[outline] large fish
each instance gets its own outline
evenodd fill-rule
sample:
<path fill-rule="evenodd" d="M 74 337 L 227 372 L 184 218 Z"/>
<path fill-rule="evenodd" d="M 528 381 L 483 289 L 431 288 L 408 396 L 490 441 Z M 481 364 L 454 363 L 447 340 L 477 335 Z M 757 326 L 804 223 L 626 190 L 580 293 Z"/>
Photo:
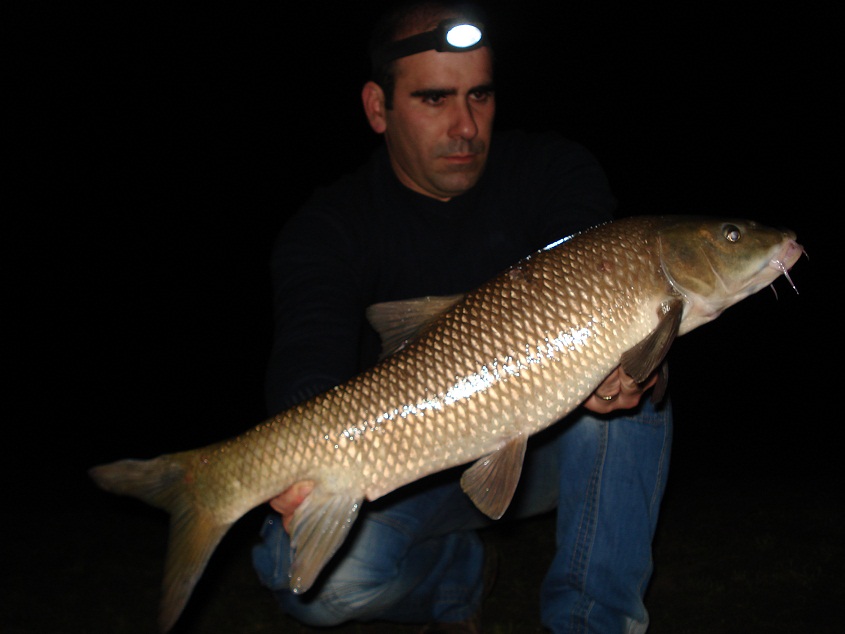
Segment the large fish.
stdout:
<path fill-rule="evenodd" d="M 528 437 L 565 416 L 581 404 L 618 365 L 641 382 L 660 366 L 674 338 L 712 320 L 726 308 L 784 276 L 803 252 L 793 233 L 742 220 L 667 216 L 627 218 L 601 225 L 539 250 L 467 295 L 375 305 L 368 314 L 382 334 L 388 354 L 375 367 L 225 442 L 149 460 L 124 460 L 90 469 L 91 477 L 105 490 L 135 496 L 172 514 L 160 617 L 161 630 L 168 631 L 178 618 L 216 545 L 236 519 L 300 481 L 314 481 L 315 487 L 293 516 L 291 589 L 304 593 L 347 535 L 364 500 L 374 500 L 410 482 L 446 468 L 475 461 L 463 474 L 461 485 L 477 506 L 492 518 L 503 515 L 517 484 Z"/>

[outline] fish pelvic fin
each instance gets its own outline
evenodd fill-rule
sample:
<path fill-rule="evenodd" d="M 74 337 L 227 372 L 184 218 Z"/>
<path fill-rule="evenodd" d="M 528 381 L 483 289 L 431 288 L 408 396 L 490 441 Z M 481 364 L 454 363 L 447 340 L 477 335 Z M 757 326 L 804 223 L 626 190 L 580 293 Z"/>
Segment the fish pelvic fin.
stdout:
<path fill-rule="evenodd" d="M 527 438 L 522 436 L 509 441 L 497 451 L 481 458 L 465 471 L 461 478 L 461 487 L 480 511 L 492 519 L 500 519 L 510 504 L 519 481 L 527 445 Z"/>
<path fill-rule="evenodd" d="M 309 589 L 322 569 L 342 544 L 355 521 L 364 497 L 325 491 L 318 485 L 305 499 L 295 512 L 291 524 L 291 546 L 290 587 L 293 593 L 303 593 Z"/>
<path fill-rule="evenodd" d="M 621 358 L 621 368 L 639 383 L 645 382 L 653 372 L 661 366 L 672 344 L 677 336 L 683 314 L 683 302 L 679 299 L 675 298 L 662 307 L 658 326 L 644 339 L 623 354 Z M 658 380 L 662 381 L 661 392 L 665 391 L 665 383 L 669 374 L 664 372 Z"/>
<path fill-rule="evenodd" d="M 182 612 L 211 555 L 231 524 L 218 522 L 211 513 L 197 506 L 184 467 L 175 456 L 161 456 L 151 460 L 124 460 L 90 469 L 89 474 L 98 486 L 109 492 L 136 497 L 147 503 L 170 513 L 170 531 L 159 616 L 159 628 L 164 633 L 171 629 Z"/>

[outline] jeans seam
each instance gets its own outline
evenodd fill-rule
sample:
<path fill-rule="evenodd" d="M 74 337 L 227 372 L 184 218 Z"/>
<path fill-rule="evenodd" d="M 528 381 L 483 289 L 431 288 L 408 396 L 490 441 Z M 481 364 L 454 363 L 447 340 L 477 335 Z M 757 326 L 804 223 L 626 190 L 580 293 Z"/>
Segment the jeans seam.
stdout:
<path fill-rule="evenodd" d="M 655 533 L 660 503 L 662 499 L 665 480 L 668 475 L 668 462 L 672 436 L 671 415 L 664 411 L 661 417 L 663 425 L 663 440 L 662 447 L 651 497 L 649 504 L 649 516 L 651 521 L 652 539 Z M 651 564 L 638 585 L 639 593 L 643 595 L 651 577 L 653 564 Z M 648 616 L 646 612 L 646 627 L 648 623 Z M 650 560 L 654 558 L 649 554 Z M 663 407 L 669 407 L 668 403 Z"/>
<path fill-rule="evenodd" d="M 595 515 L 599 507 L 604 463 L 606 459 L 608 443 L 608 422 L 599 422 L 600 428 L 600 444 L 597 448 L 595 461 L 590 476 L 585 503 L 581 516 L 576 543 L 571 560 L 569 577 L 572 584 L 577 587 L 581 595 L 579 609 L 573 612 L 571 619 L 571 625 L 574 631 L 582 631 L 588 621 L 589 615 L 595 601 L 586 597 L 586 579 L 597 523 Z"/>

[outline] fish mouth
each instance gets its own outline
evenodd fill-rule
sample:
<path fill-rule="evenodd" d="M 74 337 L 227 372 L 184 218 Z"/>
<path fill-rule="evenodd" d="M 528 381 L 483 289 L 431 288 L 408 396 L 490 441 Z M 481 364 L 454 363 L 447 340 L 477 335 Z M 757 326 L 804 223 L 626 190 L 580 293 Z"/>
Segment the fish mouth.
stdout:
<path fill-rule="evenodd" d="M 786 240 L 778 255 L 769 260 L 768 266 L 776 270 L 785 277 L 794 291 L 798 292 L 795 284 L 789 275 L 789 271 L 805 251 L 803 247 L 793 238 Z"/>
<path fill-rule="evenodd" d="M 798 244 L 795 239 L 787 239 L 779 254 L 770 260 L 769 265 L 778 270 L 785 272 L 792 268 L 800 257 L 805 251 L 802 245 Z"/>

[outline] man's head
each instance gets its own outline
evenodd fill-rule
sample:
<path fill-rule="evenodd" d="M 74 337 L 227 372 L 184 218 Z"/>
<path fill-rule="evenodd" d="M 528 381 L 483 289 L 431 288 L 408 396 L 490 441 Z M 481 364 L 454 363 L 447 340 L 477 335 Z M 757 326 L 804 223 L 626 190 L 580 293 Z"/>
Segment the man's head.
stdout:
<path fill-rule="evenodd" d="M 386 46 L 418 34 L 434 31 L 443 20 L 461 18 L 480 24 L 469 11 L 441 2 L 426 2 L 389 16 L 375 29 L 371 45 L 371 57 L 375 60 L 373 80 L 366 83 L 362 92 L 363 105 L 371 127 L 378 133 L 384 133 L 393 169 L 401 182 L 414 191 L 442 200 L 464 193 L 476 184 L 486 163 L 495 111 L 492 53 L 488 45 L 459 52 L 428 49 L 386 61 L 382 55 Z"/>

